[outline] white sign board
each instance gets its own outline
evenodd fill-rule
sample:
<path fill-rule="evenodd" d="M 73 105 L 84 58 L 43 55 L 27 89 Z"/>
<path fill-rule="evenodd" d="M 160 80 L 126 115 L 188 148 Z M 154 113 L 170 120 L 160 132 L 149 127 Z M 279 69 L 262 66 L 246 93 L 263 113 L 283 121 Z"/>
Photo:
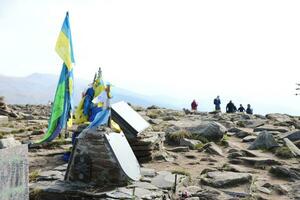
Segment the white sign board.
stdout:
<path fill-rule="evenodd" d="M 139 180 L 141 177 L 140 167 L 138 162 L 127 140 L 125 136 L 121 131 L 121 133 L 117 133 L 111 132 L 113 133 L 105 134 L 105 137 L 117 160 L 120 166 L 126 175 L 131 179 L 135 181 Z"/>

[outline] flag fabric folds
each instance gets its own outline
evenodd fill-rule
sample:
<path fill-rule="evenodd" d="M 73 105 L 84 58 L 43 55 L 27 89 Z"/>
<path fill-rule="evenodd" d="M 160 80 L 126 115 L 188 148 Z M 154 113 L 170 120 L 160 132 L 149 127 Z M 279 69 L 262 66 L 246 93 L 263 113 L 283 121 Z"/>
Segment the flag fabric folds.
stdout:
<path fill-rule="evenodd" d="M 70 25 L 68 11 L 63 23 L 61 30 L 58 37 L 55 49 L 60 58 L 63 60 L 63 64 L 53 103 L 51 115 L 50 119 L 48 123 L 48 128 L 47 132 L 41 140 L 36 143 L 40 144 L 45 142 L 49 142 L 55 139 L 60 133 L 62 129 L 66 126 L 68 119 L 72 117 L 73 103 L 73 68 L 72 63 L 75 63 L 74 58 L 72 41 Z"/>

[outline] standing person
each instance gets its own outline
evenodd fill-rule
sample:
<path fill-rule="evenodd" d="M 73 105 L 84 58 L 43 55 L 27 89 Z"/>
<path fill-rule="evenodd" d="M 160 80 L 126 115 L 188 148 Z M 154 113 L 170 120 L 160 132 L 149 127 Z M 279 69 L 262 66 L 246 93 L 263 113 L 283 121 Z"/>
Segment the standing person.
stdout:
<path fill-rule="evenodd" d="M 194 99 L 191 104 L 191 110 L 193 111 L 197 111 L 198 103 L 194 100 L 196 99 Z"/>
<path fill-rule="evenodd" d="M 220 97 L 218 95 L 214 100 L 215 109 L 216 111 L 220 111 L 221 109 L 220 105 L 221 103 Z"/>
<path fill-rule="evenodd" d="M 245 112 L 245 109 L 242 105 L 241 103 L 240 106 L 238 109 L 239 112 Z"/>
<path fill-rule="evenodd" d="M 237 110 L 235 105 L 233 104 L 231 100 L 230 101 L 227 105 L 226 108 L 226 113 L 233 113 L 237 111 L 235 110 Z"/>
<path fill-rule="evenodd" d="M 247 107 L 246 112 L 247 114 L 251 114 L 252 116 L 253 112 L 253 109 L 252 109 L 250 104 L 248 104 Z"/>

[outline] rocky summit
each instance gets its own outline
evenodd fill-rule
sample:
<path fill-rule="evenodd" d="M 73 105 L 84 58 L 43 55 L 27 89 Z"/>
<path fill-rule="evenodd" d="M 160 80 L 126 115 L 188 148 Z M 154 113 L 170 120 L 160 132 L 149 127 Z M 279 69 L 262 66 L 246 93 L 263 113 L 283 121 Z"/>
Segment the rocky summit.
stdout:
<path fill-rule="evenodd" d="M 265 116 L 240 113 L 229 114 L 217 112 L 208 113 L 204 112 L 192 112 L 173 110 L 153 106 L 146 108 L 132 106 L 151 126 L 140 135 L 137 141 L 130 140 L 129 143 L 140 163 L 142 176 L 139 181 L 127 182 L 115 187 L 108 187 L 105 183 L 95 186 L 84 183 L 84 187 L 79 184 L 64 181 L 67 165 L 63 158 L 65 153 L 69 151 L 72 146 L 70 136 L 74 133 L 81 133 L 82 127 L 74 125 L 68 132 L 67 137 L 58 138 L 49 143 L 29 149 L 29 174 L 30 199 L 54 199 L 59 200 L 72 199 L 191 199 L 199 200 L 209 199 L 213 200 L 218 199 L 300 199 L 300 162 L 299 158 L 300 136 L 300 117 L 280 114 L 269 114 Z M 5 148 L 40 139 L 46 131 L 51 108 L 46 105 L 5 105 L 4 98 L 0 98 L 0 147 Z M 99 156 L 104 156 L 104 152 L 99 152 Z M 95 147 L 95 157 L 98 155 Z"/>

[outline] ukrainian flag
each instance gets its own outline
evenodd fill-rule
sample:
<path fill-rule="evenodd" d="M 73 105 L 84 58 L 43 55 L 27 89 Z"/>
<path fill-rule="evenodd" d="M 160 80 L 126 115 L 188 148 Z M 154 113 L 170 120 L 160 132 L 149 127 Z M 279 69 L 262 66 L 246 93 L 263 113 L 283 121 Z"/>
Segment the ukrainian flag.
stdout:
<path fill-rule="evenodd" d="M 72 115 L 73 107 L 73 68 L 72 64 L 74 63 L 74 58 L 72 41 L 70 25 L 69 20 L 69 16 L 68 12 L 67 12 L 60 32 L 57 41 L 55 49 L 57 53 L 63 61 L 63 64 L 59 80 L 57 87 L 53 105 L 50 119 L 48 123 L 48 128 L 47 132 L 41 140 L 36 143 L 40 144 L 45 142 L 49 142 L 56 138 L 64 127 L 66 126 L 68 119 L 70 119 Z"/>

